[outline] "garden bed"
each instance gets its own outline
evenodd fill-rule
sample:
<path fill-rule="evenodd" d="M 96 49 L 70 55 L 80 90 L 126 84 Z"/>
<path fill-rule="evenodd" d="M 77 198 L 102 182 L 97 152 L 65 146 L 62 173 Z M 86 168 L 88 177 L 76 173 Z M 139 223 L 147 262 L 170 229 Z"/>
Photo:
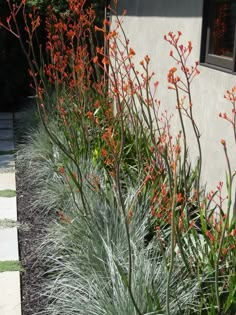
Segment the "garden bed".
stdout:
<path fill-rule="evenodd" d="M 22 306 L 22 315 L 30 315 L 35 314 L 43 309 L 46 301 L 40 294 L 44 270 L 44 267 L 37 254 L 37 247 L 40 239 L 42 239 L 45 234 L 45 229 L 47 225 L 48 218 L 42 216 L 41 211 L 36 211 L 32 214 L 31 206 L 32 188 L 26 186 L 24 180 L 24 174 L 21 172 L 17 172 L 16 176 L 17 194 L 17 198 L 18 220 L 20 224 L 19 233 L 19 241 L 20 259 L 22 264 L 23 272 L 21 272 L 21 284 Z"/>
<path fill-rule="evenodd" d="M 164 37 L 171 47 L 170 56 L 174 64 L 168 73 L 169 89 L 176 92 L 177 112 L 180 122 L 180 131 L 175 130 L 171 115 L 156 98 L 158 83 L 150 69 L 150 59 L 147 54 L 135 67 L 135 52 L 125 34 L 120 18 L 116 17 L 116 26 L 113 32 L 111 22 L 105 19 L 103 29 L 94 24 L 95 10 L 81 7 L 80 15 L 76 4 L 70 0 L 70 13 L 58 16 L 49 8 L 46 31 L 48 35 L 47 46 L 52 57 L 40 80 L 32 62 L 31 72 L 38 95 L 38 123 L 34 123 L 17 155 L 17 192 L 20 229 L 20 254 L 24 271 L 22 275 L 23 315 L 41 312 L 51 315 L 69 315 L 73 314 L 100 315 L 171 315 L 231 315 L 235 314 L 235 237 L 236 233 L 235 222 L 229 220 L 232 202 L 234 174 L 231 170 L 226 141 L 221 140 L 226 162 L 227 178 L 227 197 L 223 198 L 223 182 L 219 182 L 215 191 L 204 191 L 202 179 L 203 160 L 200 132 L 193 116 L 191 89 L 192 80 L 199 74 L 198 62 L 192 63 L 190 56 L 192 49 L 191 41 L 183 45 L 180 31 L 176 34 L 170 32 Z M 93 38 L 94 30 L 101 33 L 109 44 L 109 55 L 101 47 L 85 45 L 88 39 Z M 190 155 L 187 127 L 190 123 L 197 145 L 198 158 L 195 166 Z M 236 86 L 224 96 L 233 104 L 233 131 L 236 139 L 235 118 Z M 39 24 L 38 17 L 33 17 L 35 25 Z M 68 46 L 61 45 L 60 37 Z M 49 91 L 43 91 L 50 83 Z"/>

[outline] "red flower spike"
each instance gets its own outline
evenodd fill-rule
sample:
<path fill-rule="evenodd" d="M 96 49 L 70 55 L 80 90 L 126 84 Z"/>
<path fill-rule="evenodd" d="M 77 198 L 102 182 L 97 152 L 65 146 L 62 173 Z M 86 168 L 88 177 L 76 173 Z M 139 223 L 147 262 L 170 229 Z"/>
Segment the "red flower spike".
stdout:
<path fill-rule="evenodd" d="M 224 146 L 226 146 L 226 143 L 224 139 L 221 139 L 221 144 Z"/>
<path fill-rule="evenodd" d="M 101 155 L 102 157 L 106 157 L 108 153 L 106 149 L 102 148 L 101 151 Z"/>
<path fill-rule="evenodd" d="M 236 237 L 236 229 L 233 229 L 230 234 L 230 236 L 234 237 L 235 235 Z"/>
<path fill-rule="evenodd" d="M 60 174 L 64 174 L 65 172 L 65 170 L 63 166 L 61 166 L 61 168 L 60 166 L 58 170 Z"/>
<path fill-rule="evenodd" d="M 129 50 L 129 56 L 131 57 L 135 55 L 136 54 L 134 50 L 131 48 Z"/>
<path fill-rule="evenodd" d="M 109 65 L 109 60 L 105 55 L 103 59 L 102 58 L 102 63 L 105 65 Z"/>
<path fill-rule="evenodd" d="M 90 111 L 88 111 L 87 114 L 88 119 L 93 119 L 94 118 L 94 114 Z"/>
<path fill-rule="evenodd" d="M 110 26 L 111 22 L 107 19 L 104 19 L 103 24 L 106 25 Z"/>
<path fill-rule="evenodd" d="M 96 56 L 93 58 L 93 61 L 96 65 L 98 62 L 98 56 Z"/>
<path fill-rule="evenodd" d="M 149 64 L 150 60 L 150 58 L 147 54 L 144 58 L 147 64 Z"/>
<path fill-rule="evenodd" d="M 206 235 L 209 239 L 212 243 L 215 239 L 215 238 L 208 229 L 205 234 L 206 234 Z"/>
<path fill-rule="evenodd" d="M 159 81 L 155 81 L 157 82 L 154 82 L 154 88 L 157 88 L 159 84 Z"/>

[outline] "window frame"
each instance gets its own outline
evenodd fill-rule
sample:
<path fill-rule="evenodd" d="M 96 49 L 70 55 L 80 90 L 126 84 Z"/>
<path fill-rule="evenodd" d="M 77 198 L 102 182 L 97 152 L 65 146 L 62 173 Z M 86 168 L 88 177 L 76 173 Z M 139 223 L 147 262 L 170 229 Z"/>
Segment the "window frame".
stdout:
<path fill-rule="evenodd" d="M 212 17 L 210 13 L 214 4 L 212 0 L 204 0 L 203 7 L 203 12 L 202 31 L 201 44 L 200 61 L 201 65 L 202 65 L 222 71 L 231 73 L 236 74 L 236 25 L 235 23 L 235 28 L 233 48 L 233 58 L 228 58 L 224 56 L 220 56 L 214 55 L 209 53 L 210 38 L 211 32 L 211 19 Z"/>

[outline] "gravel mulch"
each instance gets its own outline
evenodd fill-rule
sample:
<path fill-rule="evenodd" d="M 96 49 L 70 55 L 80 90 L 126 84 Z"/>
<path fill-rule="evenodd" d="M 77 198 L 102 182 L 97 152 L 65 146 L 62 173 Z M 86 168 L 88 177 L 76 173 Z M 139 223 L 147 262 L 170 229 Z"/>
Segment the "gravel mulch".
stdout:
<path fill-rule="evenodd" d="M 23 270 L 21 274 L 22 304 L 22 315 L 33 315 L 44 309 L 45 303 L 45 299 L 40 294 L 42 284 L 43 276 L 45 269 L 37 254 L 37 251 L 39 240 L 43 238 L 46 232 L 45 231 L 47 224 L 46 218 L 42 216 L 42 212 L 38 211 L 31 212 L 31 200 L 32 190 L 29 190 L 26 186 L 23 179 L 24 178 L 24 174 L 17 172 L 16 176 L 17 194 L 18 223 L 20 223 L 19 232 L 19 241 L 20 259 L 22 264 Z"/>

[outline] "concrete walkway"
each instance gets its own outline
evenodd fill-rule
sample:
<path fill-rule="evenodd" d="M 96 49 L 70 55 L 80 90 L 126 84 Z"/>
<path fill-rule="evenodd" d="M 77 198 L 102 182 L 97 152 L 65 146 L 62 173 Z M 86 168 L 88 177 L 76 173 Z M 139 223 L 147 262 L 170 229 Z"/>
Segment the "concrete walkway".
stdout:
<path fill-rule="evenodd" d="M 13 114 L 12 113 L 0 113 L 0 315 L 21 315 L 21 309 L 20 278 L 20 269 L 18 245 L 17 220 L 16 190 L 15 175 L 14 150 Z"/>

